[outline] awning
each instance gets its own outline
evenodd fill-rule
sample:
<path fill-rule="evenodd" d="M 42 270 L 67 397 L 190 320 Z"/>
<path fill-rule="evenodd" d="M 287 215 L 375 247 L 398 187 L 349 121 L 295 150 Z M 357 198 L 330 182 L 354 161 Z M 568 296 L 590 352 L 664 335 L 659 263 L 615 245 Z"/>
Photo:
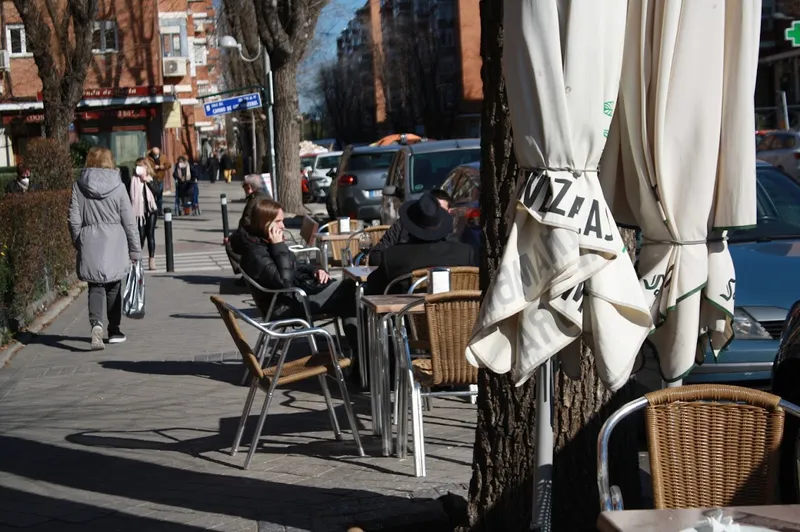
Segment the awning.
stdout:
<path fill-rule="evenodd" d="M 597 172 L 618 93 L 625 32 L 627 0 L 507 0 L 504 5 L 504 71 L 518 163 L 529 172 L 516 207 L 516 213 L 501 265 L 486 295 L 466 355 L 472 363 L 499 373 L 511 372 L 518 385 L 528 380 L 536 368 L 561 350 L 570 347 L 562 359 L 564 370 L 579 377 L 580 337 L 585 335 L 595 354 L 599 376 L 608 388 L 616 389 L 627 382 L 637 354 L 651 326 L 650 315 L 629 256 L 602 193 Z"/>
<path fill-rule="evenodd" d="M 78 102 L 77 108 L 106 107 L 135 106 L 153 105 L 175 101 L 175 96 L 171 95 L 157 95 L 153 96 L 140 96 L 117 98 L 83 99 Z M 0 103 L 0 112 L 9 111 L 16 111 L 39 110 L 44 108 L 43 102 L 39 101 L 32 101 L 28 102 L 8 102 Z"/>

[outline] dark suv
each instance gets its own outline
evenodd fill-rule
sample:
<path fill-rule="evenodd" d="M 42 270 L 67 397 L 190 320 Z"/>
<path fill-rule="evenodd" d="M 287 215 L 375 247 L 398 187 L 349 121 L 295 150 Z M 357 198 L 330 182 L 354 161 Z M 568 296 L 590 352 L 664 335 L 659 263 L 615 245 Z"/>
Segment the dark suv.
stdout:
<path fill-rule="evenodd" d="M 449 173 L 457 166 L 480 160 L 480 141 L 476 139 L 458 139 L 456 140 L 430 141 L 402 147 L 395 153 L 383 193 L 380 217 L 383 224 L 391 224 L 397 219 L 399 206 L 404 202 L 419 198 L 423 193 L 440 187 Z"/>
<path fill-rule="evenodd" d="M 347 147 L 342 155 L 335 177 L 332 181 L 327 202 L 328 215 L 333 219 L 344 216 L 354 219 L 372 221 L 380 218 L 381 200 L 383 189 L 391 162 L 400 145 L 393 145 L 384 147 Z"/>

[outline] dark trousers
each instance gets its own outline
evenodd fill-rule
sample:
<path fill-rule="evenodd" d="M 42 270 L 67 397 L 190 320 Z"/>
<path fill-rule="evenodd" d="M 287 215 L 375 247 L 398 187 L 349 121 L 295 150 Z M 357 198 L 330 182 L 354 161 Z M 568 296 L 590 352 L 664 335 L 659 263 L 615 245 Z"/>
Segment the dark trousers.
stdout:
<path fill-rule="evenodd" d="M 121 281 L 110 283 L 89 283 L 88 301 L 90 322 L 92 326 L 103 323 L 102 317 L 103 305 L 103 300 L 105 299 L 107 310 L 108 326 L 108 330 L 112 332 L 119 329 L 122 313 L 122 298 Z"/>
<path fill-rule="evenodd" d="M 155 249 L 156 245 L 155 240 L 155 232 L 157 221 L 157 212 L 151 212 L 146 214 L 144 220 L 139 222 L 140 244 L 143 250 L 144 248 L 145 241 L 147 241 L 149 257 L 152 258 L 155 256 Z"/>

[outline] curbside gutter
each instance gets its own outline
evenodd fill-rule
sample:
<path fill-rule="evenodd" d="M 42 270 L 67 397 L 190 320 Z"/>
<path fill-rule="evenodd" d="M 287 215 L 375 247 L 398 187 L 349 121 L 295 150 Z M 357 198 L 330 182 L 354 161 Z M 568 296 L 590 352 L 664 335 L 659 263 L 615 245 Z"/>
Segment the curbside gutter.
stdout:
<path fill-rule="evenodd" d="M 57 300 L 44 312 L 35 318 L 27 328 L 19 333 L 17 338 L 13 341 L 2 351 L 0 351 L 0 368 L 7 366 L 15 355 L 26 346 L 32 337 L 36 335 L 52 323 L 88 286 L 85 282 L 79 282 L 72 288 L 68 292 L 65 296 Z"/>

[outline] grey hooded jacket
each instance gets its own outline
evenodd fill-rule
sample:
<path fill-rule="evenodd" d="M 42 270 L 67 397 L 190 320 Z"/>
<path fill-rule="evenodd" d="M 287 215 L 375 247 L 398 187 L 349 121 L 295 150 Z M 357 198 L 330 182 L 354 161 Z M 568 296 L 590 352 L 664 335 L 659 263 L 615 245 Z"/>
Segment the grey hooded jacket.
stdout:
<path fill-rule="evenodd" d="M 141 248 L 137 225 L 128 194 L 123 186 L 118 169 L 87 168 L 83 170 L 79 179 L 73 186 L 69 215 L 69 226 L 72 239 L 77 251 L 77 275 L 80 280 L 93 283 L 110 283 L 124 279 L 130 267 L 131 261 L 139 259 Z"/>

